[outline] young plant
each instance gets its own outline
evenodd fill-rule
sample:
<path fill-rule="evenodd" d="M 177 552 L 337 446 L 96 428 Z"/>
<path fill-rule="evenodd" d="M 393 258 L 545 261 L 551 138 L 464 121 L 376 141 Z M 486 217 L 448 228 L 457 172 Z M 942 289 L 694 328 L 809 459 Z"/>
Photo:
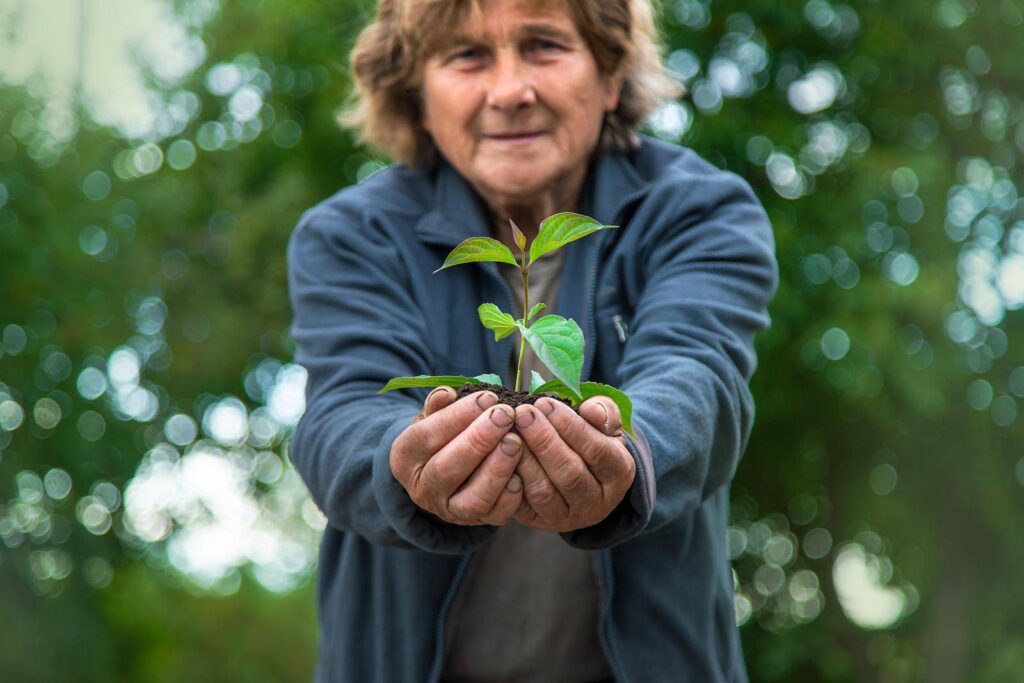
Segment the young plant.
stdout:
<path fill-rule="evenodd" d="M 491 302 L 478 306 L 478 315 L 483 325 L 494 332 L 496 342 L 518 331 L 521 338 L 514 392 L 520 392 L 523 356 L 528 343 L 538 358 L 555 376 L 548 382 L 535 371 L 531 377 L 530 394 L 551 393 L 570 402 L 573 408 L 592 396 L 603 395 L 612 399 L 619 408 L 625 430 L 633 436 L 631 419 L 632 405 L 625 393 L 613 387 L 599 383 L 580 381 L 584 356 L 584 336 L 576 321 L 556 315 L 547 315 L 529 323 L 547 305 L 539 302 L 530 308 L 528 274 L 531 266 L 540 258 L 555 251 L 569 243 L 598 231 L 618 227 L 604 225 L 589 217 L 573 213 L 558 213 L 542 221 L 537 237 L 530 244 L 527 258 L 527 238 L 511 220 L 514 241 L 522 256 L 518 261 L 510 249 L 499 241 L 488 237 L 473 237 L 464 241 L 451 251 L 441 267 L 435 272 L 464 263 L 489 261 L 511 265 L 519 269 L 523 283 L 523 311 L 528 311 L 524 318 L 516 319 Z M 378 393 L 401 388 L 451 386 L 457 389 L 465 383 L 502 386 L 500 377 L 494 373 L 471 377 L 447 375 L 392 378 Z"/>

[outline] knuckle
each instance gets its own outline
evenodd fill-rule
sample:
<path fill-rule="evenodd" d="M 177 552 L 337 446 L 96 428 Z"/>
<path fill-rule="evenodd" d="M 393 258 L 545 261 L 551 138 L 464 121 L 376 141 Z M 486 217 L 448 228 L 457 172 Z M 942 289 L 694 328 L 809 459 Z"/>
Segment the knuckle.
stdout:
<path fill-rule="evenodd" d="M 477 454 L 486 454 L 493 450 L 495 445 L 486 433 L 484 429 L 478 427 L 469 429 L 464 433 L 467 447 Z"/>
<path fill-rule="evenodd" d="M 610 460 L 613 456 L 606 447 L 592 448 L 586 454 L 586 462 L 589 467 L 594 470 L 605 470 L 609 464 Z"/>
<path fill-rule="evenodd" d="M 405 458 L 422 458 L 433 453 L 440 447 L 439 438 L 435 429 L 428 426 L 424 421 L 413 425 L 405 430 L 396 440 L 395 444 Z"/>
<path fill-rule="evenodd" d="M 578 498 L 582 497 L 588 493 L 590 488 L 587 478 L 584 473 L 574 470 L 567 473 L 562 482 L 562 489 L 573 498 Z"/>
<path fill-rule="evenodd" d="M 456 469 L 456 464 L 453 459 L 447 458 L 439 458 L 435 457 L 430 460 L 424 468 L 424 483 L 433 491 L 439 491 L 447 487 L 457 484 L 458 473 Z"/>
<path fill-rule="evenodd" d="M 525 496 L 533 506 L 546 507 L 550 507 L 556 500 L 558 495 L 553 486 L 546 480 L 542 479 L 533 481 L 527 484 L 524 489 Z"/>
<path fill-rule="evenodd" d="M 586 483 L 586 467 L 580 457 L 573 455 L 559 463 L 557 469 L 554 471 L 552 479 L 565 488 L 569 488 L 578 487 Z"/>
<path fill-rule="evenodd" d="M 440 499 L 437 494 L 425 487 L 422 487 L 409 495 L 417 505 L 422 508 L 427 509 L 436 514 L 440 511 L 445 511 L 445 505 L 439 505 Z"/>
<path fill-rule="evenodd" d="M 590 436 L 588 429 L 588 423 L 582 420 L 574 418 L 570 420 L 566 420 L 564 424 L 560 425 L 559 429 L 564 435 L 565 440 L 570 441 L 586 441 Z"/>
<path fill-rule="evenodd" d="M 527 505 L 525 506 L 521 505 L 519 509 L 516 511 L 515 518 L 522 523 L 532 523 L 536 521 L 539 515 L 531 508 Z"/>
<path fill-rule="evenodd" d="M 470 495 L 450 500 L 449 508 L 457 515 L 463 519 L 478 519 L 490 513 L 491 507 L 487 502 L 475 495 Z"/>
<path fill-rule="evenodd" d="M 453 499 L 449 499 L 447 506 L 449 517 L 459 521 L 462 521 L 466 519 L 466 512 L 461 502 Z"/>
<path fill-rule="evenodd" d="M 512 517 L 519 506 L 521 498 L 521 492 L 517 493 L 504 492 L 490 513 L 483 517 L 485 523 L 497 526 L 504 526 Z"/>
<path fill-rule="evenodd" d="M 410 497 L 418 507 L 440 518 L 447 520 L 448 516 L 444 507 L 436 504 L 436 501 L 433 497 L 425 496 L 420 493 L 410 493 Z"/>
<path fill-rule="evenodd" d="M 543 455 L 547 454 L 554 450 L 555 446 L 554 430 L 538 430 L 537 434 L 532 435 L 530 446 L 531 450 L 535 453 Z"/>

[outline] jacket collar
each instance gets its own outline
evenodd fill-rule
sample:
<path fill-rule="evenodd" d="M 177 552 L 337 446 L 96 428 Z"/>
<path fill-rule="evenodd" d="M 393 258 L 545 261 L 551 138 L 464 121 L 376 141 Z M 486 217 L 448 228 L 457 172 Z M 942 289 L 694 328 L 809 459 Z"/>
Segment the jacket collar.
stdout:
<path fill-rule="evenodd" d="M 436 170 L 436 185 L 433 208 L 418 220 L 415 230 L 418 238 L 425 243 L 453 247 L 469 237 L 491 235 L 491 228 L 485 203 L 469 182 L 438 154 L 439 160 Z M 646 185 L 647 181 L 640 176 L 626 155 L 617 151 L 598 155 L 585 181 L 581 194 L 579 211 L 607 225 L 614 220 L 624 198 L 633 195 Z"/>

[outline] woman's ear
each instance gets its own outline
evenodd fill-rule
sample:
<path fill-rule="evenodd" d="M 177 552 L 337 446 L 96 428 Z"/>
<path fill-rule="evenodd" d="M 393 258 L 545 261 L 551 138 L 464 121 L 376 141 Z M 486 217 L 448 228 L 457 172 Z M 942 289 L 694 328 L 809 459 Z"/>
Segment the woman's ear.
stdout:
<path fill-rule="evenodd" d="M 613 112 L 617 109 L 621 94 L 624 78 L 621 72 L 617 72 L 608 76 L 605 80 L 605 86 L 606 94 L 604 106 L 606 112 Z"/>

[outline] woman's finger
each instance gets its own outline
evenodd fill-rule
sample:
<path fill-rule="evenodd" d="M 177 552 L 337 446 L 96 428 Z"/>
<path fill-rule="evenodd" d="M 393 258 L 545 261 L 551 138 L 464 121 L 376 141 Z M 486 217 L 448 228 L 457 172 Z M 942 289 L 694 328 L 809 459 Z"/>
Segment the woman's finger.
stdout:
<path fill-rule="evenodd" d="M 622 419 L 618 406 L 611 400 L 602 396 L 594 396 L 585 401 L 579 406 L 578 414 L 590 424 L 608 436 L 622 436 Z"/>
<path fill-rule="evenodd" d="M 516 434 L 508 433 L 503 436 L 498 444 L 472 472 L 461 486 L 448 498 L 447 509 L 457 518 L 476 522 L 489 516 L 509 483 L 522 454 L 522 439 Z"/>
<path fill-rule="evenodd" d="M 411 486 L 416 487 L 424 469 L 437 453 L 466 432 L 474 421 L 493 410 L 499 398 L 492 391 L 482 391 L 464 397 L 442 410 L 409 425 L 398 437 L 392 445 L 391 460 L 392 470 L 398 480 L 412 493 Z M 478 453 L 479 457 L 466 474 L 492 449 L 506 429 Z M 478 437 L 484 432 L 474 428 L 474 436 Z M 451 491 L 463 481 L 464 477 L 453 484 Z"/>
<path fill-rule="evenodd" d="M 538 400 L 536 405 L 519 405 L 516 410 L 516 429 L 521 434 L 550 480 L 561 494 L 568 505 L 571 514 L 578 512 L 574 509 L 580 505 L 589 505 L 601 499 L 603 492 L 601 485 L 579 454 L 565 441 L 560 433 L 544 414 L 544 402 L 556 403 L 547 398 Z M 571 413 L 582 427 L 605 439 L 567 407 L 562 404 L 558 404 L 566 411 Z"/>
<path fill-rule="evenodd" d="M 551 519 L 563 519 L 568 517 L 569 507 L 562 495 L 551 481 L 546 472 L 528 446 L 524 445 L 524 450 L 516 471 L 522 479 L 524 492 L 523 497 L 524 504 L 529 508 L 525 514 L 530 514 L 534 517 L 539 517 Z"/>
<path fill-rule="evenodd" d="M 566 405 L 548 398 L 538 400 L 536 404 L 544 410 L 550 407 L 550 412 L 545 418 L 557 431 L 566 444 L 580 456 L 588 469 L 603 488 L 617 485 L 634 467 L 634 463 L 621 437 L 610 436 L 604 432 L 604 419 L 605 402 L 595 397 L 585 402 L 581 408 L 588 419 L 582 417 Z M 609 411 L 609 428 L 616 427 L 621 434 L 621 418 L 617 418 L 618 411 Z M 597 429 L 591 420 L 596 420 L 601 426 Z M 608 404 L 615 404 L 608 399 Z"/>
<path fill-rule="evenodd" d="M 535 518 L 537 514 L 526 499 L 524 494 L 516 511 L 515 514 L 516 519 L 521 521 L 521 518 Z M 520 484 L 522 484 L 522 480 L 517 470 L 516 476 L 520 478 Z"/>
<path fill-rule="evenodd" d="M 505 488 L 501 493 L 490 514 L 485 516 L 481 521 L 486 524 L 497 526 L 504 526 L 516 513 L 523 501 L 522 482 L 519 476 L 513 473 L 506 484 Z"/>
<path fill-rule="evenodd" d="M 455 400 L 457 394 L 453 388 L 448 386 L 441 386 L 436 388 L 428 394 L 420 411 L 416 418 L 417 422 L 439 411 L 452 404 Z"/>

